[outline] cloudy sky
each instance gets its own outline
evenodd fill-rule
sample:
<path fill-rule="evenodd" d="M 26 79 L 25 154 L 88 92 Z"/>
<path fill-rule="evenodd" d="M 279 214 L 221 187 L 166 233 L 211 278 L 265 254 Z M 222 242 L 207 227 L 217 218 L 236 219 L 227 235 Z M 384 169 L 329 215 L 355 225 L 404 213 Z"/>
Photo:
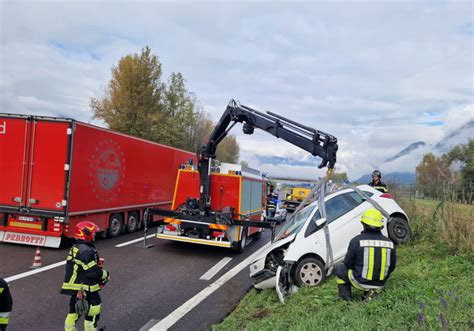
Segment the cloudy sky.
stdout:
<path fill-rule="evenodd" d="M 191 91 L 195 93 L 206 110 L 217 120 L 231 98 L 261 110 L 269 110 L 336 136 L 339 140 L 338 171 L 347 171 L 352 179 L 372 170 L 372 165 L 384 167 L 382 162 L 417 140 L 433 144 L 474 117 L 474 10 L 472 1 L 409 1 L 289 2 L 280 1 L 238 2 L 67 1 L 35 1 L 25 2 L 0 0 L 1 25 L 0 78 L 0 112 L 67 116 L 93 123 L 89 103 L 91 97 L 101 96 L 111 76 L 111 68 L 125 54 L 140 52 L 143 47 L 149 46 L 162 62 L 165 78 L 172 72 L 182 72 Z M 316 177 L 321 173 L 315 170 L 318 160 L 290 145 L 262 132 L 249 136 L 244 136 L 237 130 L 242 159 L 275 175 Z M 414 161 L 389 171 L 414 169 Z"/>

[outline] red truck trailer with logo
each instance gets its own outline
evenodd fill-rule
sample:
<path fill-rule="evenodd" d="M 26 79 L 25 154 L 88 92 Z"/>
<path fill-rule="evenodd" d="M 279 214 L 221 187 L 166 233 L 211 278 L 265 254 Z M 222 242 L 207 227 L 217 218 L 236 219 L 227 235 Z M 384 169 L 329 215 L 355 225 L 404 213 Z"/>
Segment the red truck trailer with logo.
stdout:
<path fill-rule="evenodd" d="M 240 165 L 227 163 L 221 163 L 219 167 L 214 167 L 210 175 L 212 209 L 220 211 L 231 207 L 234 211 L 234 220 L 243 222 L 238 225 L 215 222 L 211 223 L 166 217 L 164 221 L 166 225 L 159 227 L 157 234 L 157 238 L 219 247 L 232 248 L 240 252 L 244 250 L 251 236 L 259 238 L 263 230 L 262 228 L 249 225 L 251 220 L 256 224 L 263 224 L 263 214 L 266 204 L 266 181 L 260 171 Z M 193 166 L 189 165 L 180 169 L 176 181 L 176 187 L 173 201 L 172 210 L 179 211 L 187 204 L 190 198 L 198 199 L 200 192 L 200 186 L 199 173 Z"/>
<path fill-rule="evenodd" d="M 159 144 L 70 119 L 6 114 L 0 114 L 0 242 L 26 244 L 38 246 L 59 247 L 62 236 L 72 237 L 75 225 L 82 221 L 93 221 L 110 237 L 118 236 L 122 232 L 134 232 L 143 224 L 144 209 L 152 207 L 171 208 L 177 173 L 180 165 L 197 157 L 192 153 Z"/>

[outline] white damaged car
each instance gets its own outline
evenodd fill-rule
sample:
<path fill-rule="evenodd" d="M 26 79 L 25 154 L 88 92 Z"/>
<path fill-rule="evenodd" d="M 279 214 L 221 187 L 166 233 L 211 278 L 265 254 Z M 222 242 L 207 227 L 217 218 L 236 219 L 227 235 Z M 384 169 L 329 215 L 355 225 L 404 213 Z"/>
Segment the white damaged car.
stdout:
<path fill-rule="evenodd" d="M 367 209 L 376 208 L 382 212 L 385 224 L 383 234 L 390 237 L 396 244 L 408 241 L 411 236 L 408 216 L 395 201 L 390 194 L 382 193 L 366 184 L 355 187 L 347 187 L 326 195 L 322 192 L 317 200 L 296 212 L 286 223 L 267 249 L 262 252 L 250 265 L 250 275 L 256 288 L 260 289 L 276 287 L 277 292 L 283 303 L 283 296 L 290 294 L 303 285 L 316 286 L 324 282 L 326 278 L 332 271 L 334 265 L 344 259 L 350 240 L 362 231 L 361 216 Z"/>

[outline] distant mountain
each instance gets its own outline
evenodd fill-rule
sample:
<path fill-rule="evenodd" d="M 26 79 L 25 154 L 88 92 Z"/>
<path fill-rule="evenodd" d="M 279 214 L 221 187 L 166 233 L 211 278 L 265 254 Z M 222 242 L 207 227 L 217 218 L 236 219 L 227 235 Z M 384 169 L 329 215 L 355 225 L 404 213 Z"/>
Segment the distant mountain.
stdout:
<path fill-rule="evenodd" d="M 424 154 L 430 153 L 430 152 L 436 155 L 440 155 L 446 152 L 456 145 L 468 143 L 469 139 L 474 139 L 474 120 L 471 120 L 466 123 L 457 129 L 452 131 L 448 134 L 440 141 L 433 145 L 428 145 L 422 141 L 416 142 L 410 145 L 395 155 L 385 160 L 381 166 L 381 168 L 390 168 L 395 165 L 399 165 L 404 162 L 411 162 L 416 161 L 420 162 Z"/>
<path fill-rule="evenodd" d="M 443 140 L 434 145 L 433 149 L 436 154 L 441 154 L 447 152 L 451 148 L 456 145 L 460 144 L 467 143 L 469 139 L 474 139 L 474 120 L 471 120 L 458 129 L 445 136 Z"/>
<path fill-rule="evenodd" d="M 411 184 L 415 183 L 416 179 L 416 174 L 414 173 L 403 173 L 393 172 L 395 173 L 382 174 L 382 181 L 386 183 L 386 184 L 395 183 L 405 185 Z M 355 182 L 363 184 L 364 183 L 369 183 L 372 179 L 370 174 L 366 174 L 361 177 L 355 181 Z"/>
<path fill-rule="evenodd" d="M 409 154 L 420 147 L 426 146 L 426 143 L 422 141 L 420 141 L 412 144 L 405 148 L 397 154 L 394 156 L 384 161 L 385 162 L 390 162 L 395 160 L 399 158 Z"/>

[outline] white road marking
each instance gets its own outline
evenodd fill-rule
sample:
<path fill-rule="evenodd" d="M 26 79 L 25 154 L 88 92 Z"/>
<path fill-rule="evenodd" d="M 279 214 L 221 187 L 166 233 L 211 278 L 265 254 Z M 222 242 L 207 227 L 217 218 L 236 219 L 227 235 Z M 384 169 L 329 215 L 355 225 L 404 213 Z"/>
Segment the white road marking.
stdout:
<path fill-rule="evenodd" d="M 32 275 L 40 273 L 66 264 L 66 260 L 59 262 L 43 267 L 33 270 L 16 275 L 9 277 L 4 280 L 7 282 L 12 282 L 16 280 L 31 276 Z"/>
<path fill-rule="evenodd" d="M 151 331 L 158 331 L 167 330 L 193 309 L 228 281 L 238 274 L 252 262 L 254 258 L 267 248 L 271 244 L 269 242 L 244 260 L 213 283 L 211 284 L 179 307 L 169 315 L 149 329 Z"/>
<path fill-rule="evenodd" d="M 229 257 L 225 257 L 221 260 L 204 274 L 198 279 L 202 280 L 206 280 L 206 281 L 211 279 L 223 268 L 233 259 Z"/>
<path fill-rule="evenodd" d="M 118 248 L 126 246 L 143 240 L 143 237 L 141 237 L 134 240 L 129 241 L 124 243 L 115 245 L 115 247 L 119 247 Z M 156 234 L 152 234 L 145 237 L 148 239 L 156 236 Z"/>

